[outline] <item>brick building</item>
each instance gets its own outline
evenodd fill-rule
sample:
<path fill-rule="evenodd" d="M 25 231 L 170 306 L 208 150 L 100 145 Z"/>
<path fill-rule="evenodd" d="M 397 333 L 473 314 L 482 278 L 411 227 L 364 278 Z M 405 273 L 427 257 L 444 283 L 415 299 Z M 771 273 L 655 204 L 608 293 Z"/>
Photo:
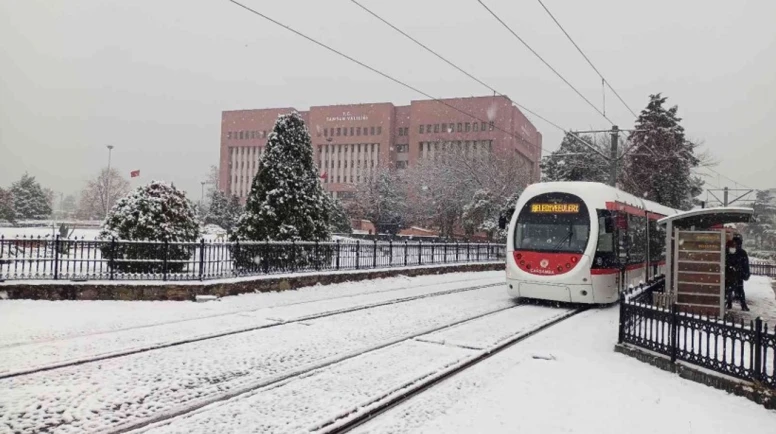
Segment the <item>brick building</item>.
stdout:
<path fill-rule="evenodd" d="M 309 111 L 299 111 L 310 131 L 316 163 L 320 169 L 324 188 L 335 196 L 347 199 L 364 176 L 368 176 L 376 167 L 383 165 L 400 170 L 410 167 L 421 158 L 440 152 L 452 146 L 475 150 L 489 150 L 522 160 L 532 172 L 534 182 L 539 180 L 539 160 L 541 156 L 542 136 L 520 111 L 508 98 L 499 96 L 446 99 L 444 102 L 476 117 L 468 116 L 435 100 L 412 101 L 409 106 L 395 106 L 389 103 L 377 103 L 311 107 Z M 293 108 L 226 111 L 222 113 L 219 183 L 222 189 L 245 200 L 258 166 L 258 161 L 277 116 L 293 112 Z"/>

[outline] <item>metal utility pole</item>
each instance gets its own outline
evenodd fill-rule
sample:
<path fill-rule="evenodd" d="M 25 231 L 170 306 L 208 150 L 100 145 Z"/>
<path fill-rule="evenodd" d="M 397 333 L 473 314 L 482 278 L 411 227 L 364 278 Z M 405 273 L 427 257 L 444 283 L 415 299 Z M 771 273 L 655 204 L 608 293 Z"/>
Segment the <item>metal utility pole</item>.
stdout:
<path fill-rule="evenodd" d="M 729 189 L 728 187 L 724 187 L 723 196 L 723 201 L 724 207 L 727 207 L 729 203 Z"/>
<path fill-rule="evenodd" d="M 610 162 L 610 185 L 616 188 L 617 178 L 617 156 L 619 135 L 619 130 L 617 125 L 613 125 L 611 132 Z"/>
<path fill-rule="evenodd" d="M 108 156 L 108 165 L 106 185 L 106 194 L 105 207 L 106 205 L 105 213 L 105 217 L 107 220 L 108 213 L 110 209 L 110 192 L 111 170 L 111 159 L 112 149 L 115 147 L 112 145 L 107 145 L 108 151 L 109 151 Z"/>

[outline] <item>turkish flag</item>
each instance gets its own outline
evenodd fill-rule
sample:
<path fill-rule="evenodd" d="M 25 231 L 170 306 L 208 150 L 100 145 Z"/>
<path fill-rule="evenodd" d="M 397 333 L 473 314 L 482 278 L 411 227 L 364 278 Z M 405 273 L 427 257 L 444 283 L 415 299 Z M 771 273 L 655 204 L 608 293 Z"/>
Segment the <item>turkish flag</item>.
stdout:
<path fill-rule="evenodd" d="M 326 172 L 323 172 L 323 174 L 321 176 L 322 179 L 327 179 L 328 176 Z"/>
<path fill-rule="evenodd" d="M 135 171 L 131 171 L 130 174 L 131 178 L 138 177 L 140 176 L 140 170 L 133 170 Z"/>

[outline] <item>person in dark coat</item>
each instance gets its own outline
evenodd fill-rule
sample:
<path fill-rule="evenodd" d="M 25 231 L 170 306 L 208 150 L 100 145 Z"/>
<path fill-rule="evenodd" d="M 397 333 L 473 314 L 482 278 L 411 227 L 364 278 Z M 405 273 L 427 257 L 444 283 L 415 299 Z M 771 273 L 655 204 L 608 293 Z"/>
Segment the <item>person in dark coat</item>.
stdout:
<path fill-rule="evenodd" d="M 739 299 L 743 311 L 750 311 L 746 303 L 744 288 L 744 281 L 748 280 L 750 276 L 750 272 L 748 255 L 742 247 L 743 241 L 741 234 L 735 234 L 731 243 L 728 244 L 728 251 L 726 255 L 726 270 L 725 277 L 727 305 L 727 309 L 732 309 L 732 302 L 734 297 Z"/>

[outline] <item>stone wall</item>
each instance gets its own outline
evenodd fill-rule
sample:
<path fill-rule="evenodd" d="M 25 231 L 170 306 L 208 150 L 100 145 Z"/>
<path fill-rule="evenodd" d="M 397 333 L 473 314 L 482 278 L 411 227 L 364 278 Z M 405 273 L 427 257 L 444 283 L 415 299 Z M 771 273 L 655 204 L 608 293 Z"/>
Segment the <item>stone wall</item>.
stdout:
<path fill-rule="evenodd" d="M 41 284 L 32 284 L 21 282 L 6 283 L 0 286 L 0 292 L 5 291 L 9 299 L 78 300 L 175 300 L 179 301 L 192 300 L 198 295 L 228 296 L 246 293 L 281 291 L 319 285 L 328 285 L 344 282 L 377 279 L 401 275 L 412 276 L 464 272 L 504 270 L 504 262 L 492 264 L 460 264 L 447 266 L 378 270 L 366 270 L 358 272 L 337 272 L 321 274 L 306 274 L 291 276 L 263 276 L 237 281 L 188 282 L 182 283 L 167 282 L 156 284 L 125 282 L 94 283 L 86 282 L 82 283 L 70 282 L 59 283 L 54 281 Z"/>
<path fill-rule="evenodd" d="M 669 372 L 677 373 L 680 377 L 743 397 L 762 405 L 768 409 L 776 409 L 776 392 L 768 388 L 755 384 L 714 373 L 700 368 L 696 368 L 680 363 L 673 363 L 667 357 L 625 344 L 615 344 L 615 351 Z"/>

